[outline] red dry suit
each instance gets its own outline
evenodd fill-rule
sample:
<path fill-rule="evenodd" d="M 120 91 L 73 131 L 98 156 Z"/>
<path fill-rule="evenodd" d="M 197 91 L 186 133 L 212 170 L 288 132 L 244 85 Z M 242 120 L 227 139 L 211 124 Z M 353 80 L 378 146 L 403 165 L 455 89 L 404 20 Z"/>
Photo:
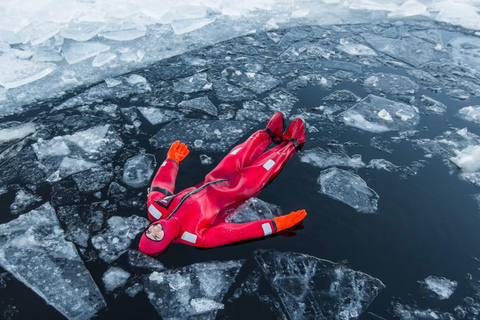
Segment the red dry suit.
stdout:
<path fill-rule="evenodd" d="M 147 203 L 149 219 L 162 224 L 165 234 L 161 251 L 165 250 L 170 242 L 178 242 L 198 247 L 210 247 L 219 246 L 234 242 L 266 236 L 277 231 L 275 222 L 271 219 L 267 219 L 244 223 L 219 223 L 212 226 L 219 212 L 226 207 L 236 202 L 247 199 L 260 191 L 265 185 L 276 177 L 286 163 L 296 151 L 296 147 L 293 141 L 285 141 L 269 150 L 264 152 L 272 140 L 271 134 L 265 130 L 260 130 L 253 134 L 243 143 L 233 148 L 223 160 L 205 178 L 204 182 L 197 186 L 186 189 L 174 195 L 175 182 L 179 166 L 175 161 L 168 159 L 163 162 L 152 183 Z M 140 246 L 141 251 L 148 253 L 147 240 L 141 239 Z"/>

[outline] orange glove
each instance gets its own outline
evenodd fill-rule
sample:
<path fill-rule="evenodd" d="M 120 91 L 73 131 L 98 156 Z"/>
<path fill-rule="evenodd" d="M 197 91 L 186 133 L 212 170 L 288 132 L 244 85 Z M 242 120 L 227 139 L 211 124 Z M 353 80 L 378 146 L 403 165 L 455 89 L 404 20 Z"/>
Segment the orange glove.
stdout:
<path fill-rule="evenodd" d="M 177 139 L 171 146 L 167 154 L 167 159 L 169 159 L 173 160 L 179 164 L 189 153 L 188 147 L 183 143 L 180 143 Z"/>
<path fill-rule="evenodd" d="M 277 232 L 279 232 L 283 230 L 291 227 L 302 221 L 307 214 L 308 213 L 304 210 L 298 210 L 287 215 L 283 215 L 278 217 L 273 218 L 277 227 Z"/>

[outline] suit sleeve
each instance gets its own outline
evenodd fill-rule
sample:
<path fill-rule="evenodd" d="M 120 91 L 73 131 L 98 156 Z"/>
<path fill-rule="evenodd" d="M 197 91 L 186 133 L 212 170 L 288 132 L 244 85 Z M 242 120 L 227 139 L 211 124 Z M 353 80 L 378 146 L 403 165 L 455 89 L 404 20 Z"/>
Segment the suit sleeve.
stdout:
<path fill-rule="evenodd" d="M 244 223 L 221 223 L 215 226 L 206 229 L 201 237 L 199 236 L 194 246 L 203 247 L 213 247 L 220 246 L 240 241 L 258 238 L 270 235 L 271 234 L 276 233 L 276 226 L 274 221 L 270 219 L 266 219 Z"/>
<path fill-rule="evenodd" d="M 162 164 L 156 174 L 151 184 L 150 192 L 159 191 L 162 195 L 157 195 L 156 199 L 159 200 L 167 196 L 173 195 L 175 187 L 175 183 L 179 167 L 178 163 L 170 159 L 166 159 Z"/>

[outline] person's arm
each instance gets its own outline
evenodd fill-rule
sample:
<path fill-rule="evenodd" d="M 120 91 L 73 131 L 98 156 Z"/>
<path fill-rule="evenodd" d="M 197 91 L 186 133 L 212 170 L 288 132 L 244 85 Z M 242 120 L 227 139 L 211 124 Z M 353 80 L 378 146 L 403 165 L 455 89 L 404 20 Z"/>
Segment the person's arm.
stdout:
<path fill-rule="evenodd" d="M 179 167 L 179 163 L 187 156 L 189 152 L 188 147 L 183 143 L 178 142 L 180 141 L 175 141 L 171 146 L 167 154 L 167 159 L 162 163 L 153 180 L 151 184 L 150 192 L 159 191 L 163 196 L 159 195 L 155 197 L 158 201 L 159 200 L 167 196 L 173 195 L 175 187 L 175 182 Z"/>
<path fill-rule="evenodd" d="M 307 213 L 305 210 L 300 210 L 295 212 L 272 219 L 267 219 L 244 223 L 221 223 L 213 227 L 207 228 L 202 235 L 198 235 L 193 242 L 186 239 L 184 240 L 191 242 L 194 246 L 201 247 L 214 247 L 245 240 L 259 238 L 273 234 L 293 226 L 303 220 Z"/>

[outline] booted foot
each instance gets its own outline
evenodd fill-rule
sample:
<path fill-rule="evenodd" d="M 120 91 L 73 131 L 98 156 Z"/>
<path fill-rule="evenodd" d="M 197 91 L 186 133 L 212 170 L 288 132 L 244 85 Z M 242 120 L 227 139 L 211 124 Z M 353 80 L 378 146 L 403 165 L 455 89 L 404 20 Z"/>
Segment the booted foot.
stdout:
<path fill-rule="evenodd" d="M 285 115 L 281 112 L 276 112 L 270 119 L 267 125 L 265 130 L 269 133 L 272 138 L 273 141 L 281 141 L 282 139 L 283 133 L 285 126 Z"/>
<path fill-rule="evenodd" d="M 283 136 L 283 141 L 291 141 L 295 144 L 295 148 L 298 150 L 302 149 L 304 145 L 306 140 L 305 135 L 305 122 L 303 119 L 297 118 L 292 121 L 292 122 Z"/>

